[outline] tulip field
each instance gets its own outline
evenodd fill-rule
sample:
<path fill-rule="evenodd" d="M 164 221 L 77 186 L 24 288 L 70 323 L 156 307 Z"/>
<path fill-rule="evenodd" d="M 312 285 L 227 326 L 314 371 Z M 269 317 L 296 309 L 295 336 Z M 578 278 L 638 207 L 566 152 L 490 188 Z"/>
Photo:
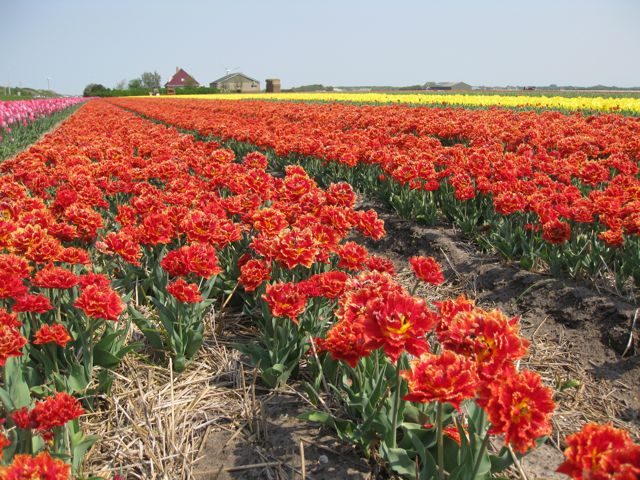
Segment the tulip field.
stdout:
<path fill-rule="evenodd" d="M 538 329 L 526 336 L 520 317 L 476 299 L 474 290 L 448 291 L 456 269 L 429 255 L 406 255 L 400 263 L 367 247 L 388 239 L 387 226 L 375 208 L 361 208 L 363 198 L 374 198 L 409 223 L 458 230 L 483 253 L 552 279 L 609 289 L 617 301 L 636 307 L 640 275 L 640 118 L 610 111 L 640 112 L 636 99 L 617 99 L 625 105 L 607 106 L 601 114 L 431 107 L 397 104 L 314 103 L 216 97 L 212 99 L 121 98 L 88 100 L 41 140 L 0 163 L 0 364 L 2 368 L 0 442 L 3 455 L 0 479 L 218 478 L 222 470 L 200 477 L 168 470 L 170 455 L 147 463 L 121 459 L 121 445 L 101 445 L 101 436 L 87 428 L 121 379 L 124 363 L 138 361 L 170 374 L 173 423 L 175 418 L 173 381 L 203 368 L 204 346 L 223 337 L 208 320 L 232 312 L 250 326 L 251 338 L 228 345 L 254 373 L 252 391 L 293 392 L 305 399 L 304 421 L 318 424 L 372 466 L 368 478 L 449 479 L 527 478 L 521 460 L 553 443 L 562 459 L 552 466 L 559 478 L 630 480 L 640 478 L 640 452 L 635 421 L 612 417 L 604 423 L 579 412 L 572 432 L 558 433 L 553 414 L 572 382 L 560 382 L 528 363 Z M 77 98 L 47 105 L 0 101 L 0 128 L 32 120 L 80 103 Z M 253 463 L 226 468 L 225 474 L 269 467 L 279 462 L 257 456 Z M 328 478 L 305 473 L 304 448 L 300 466 L 292 475 L 220 478 Z M 610 352 L 609 361 L 636 353 L 635 319 L 625 354 Z M 90 455 L 113 448 L 108 465 L 93 466 Z M 154 409 L 131 421 L 139 431 Z"/>

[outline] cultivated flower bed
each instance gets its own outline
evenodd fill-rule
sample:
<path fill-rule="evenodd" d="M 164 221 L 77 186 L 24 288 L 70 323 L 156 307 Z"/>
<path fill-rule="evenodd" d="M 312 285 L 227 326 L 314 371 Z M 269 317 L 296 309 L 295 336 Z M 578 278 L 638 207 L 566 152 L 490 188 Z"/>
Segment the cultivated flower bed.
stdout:
<path fill-rule="evenodd" d="M 13 124 L 20 124 L 26 126 L 37 119 L 49 116 L 56 112 L 87 100 L 81 97 L 72 97 L 70 98 L 55 98 L 30 100 L 0 101 L 0 133 L 6 132 L 9 133 L 10 129 Z"/>
<path fill-rule="evenodd" d="M 384 224 L 373 210 L 356 210 L 356 195 L 348 183 L 334 183 L 322 188 L 299 166 L 287 166 L 283 177 L 270 175 L 266 157 L 256 151 L 237 159 L 233 151 L 150 122 L 107 103 L 95 100 L 82 107 L 66 124 L 32 148 L 0 166 L 2 203 L 0 271 L 2 299 L 0 357 L 5 379 L 0 394 L 5 413 L 2 441 L 6 462 L 0 478 L 65 478 L 83 475 L 82 458 L 95 439 L 82 433 L 82 415 L 93 408 L 96 395 L 106 392 L 123 357 L 135 349 L 154 351 L 156 361 L 180 374 L 203 344 L 204 315 L 235 295 L 245 314 L 252 317 L 260 334 L 254 341 L 236 346 L 252 360 L 264 385 L 275 389 L 297 376 L 302 367 L 311 377 L 306 392 L 318 408 L 306 417 L 330 425 L 342 439 L 358 444 L 366 455 L 378 455 L 390 470 L 407 478 L 484 478 L 501 471 L 551 433 L 552 391 L 535 372 L 517 368 L 528 348 L 517 321 L 497 310 L 483 310 L 465 296 L 430 304 L 397 281 L 392 263 L 349 238 L 354 230 L 374 240 L 385 236 Z M 570 439 L 562 471 L 579 479 L 591 473 L 606 478 L 635 478 L 640 450 L 626 433 L 608 426 L 590 425 Z M 418 281 L 433 287 L 445 281 L 437 261 L 417 256 L 410 261 Z M 341 414 L 323 408 L 323 391 L 330 388 L 342 399 Z M 497 452 L 488 448 L 491 436 L 502 436 L 506 446 Z M 145 339 L 141 344 L 129 342 L 129 330 L 136 328 Z"/>
<path fill-rule="evenodd" d="M 615 279 L 618 290 L 631 292 L 640 283 L 640 231 L 638 163 L 640 156 L 640 122 L 638 118 L 607 115 L 591 117 L 569 116 L 554 112 L 537 113 L 502 110 L 471 111 L 460 109 L 415 108 L 401 105 L 368 107 L 352 105 L 221 101 L 118 99 L 114 103 L 173 125 L 228 141 L 245 142 L 274 153 L 283 164 L 298 163 L 315 177 L 346 180 L 360 190 L 378 196 L 393 206 L 403 216 L 432 224 L 443 216 L 488 247 L 509 258 L 518 259 L 525 268 L 547 268 L 554 273 Z"/>

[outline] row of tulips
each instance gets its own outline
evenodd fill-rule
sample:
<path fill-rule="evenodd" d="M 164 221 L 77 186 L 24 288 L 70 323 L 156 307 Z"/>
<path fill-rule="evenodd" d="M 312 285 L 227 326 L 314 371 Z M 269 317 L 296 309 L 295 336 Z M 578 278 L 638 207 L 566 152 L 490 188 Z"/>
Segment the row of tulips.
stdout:
<path fill-rule="evenodd" d="M 63 110 L 86 100 L 81 97 L 72 97 L 68 98 L 55 98 L 28 100 L 8 101 L 0 101 L 0 140 L 2 140 L 2 132 L 10 133 L 12 124 L 18 124 L 25 126 L 38 119 L 49 116 L 56 112 Z"/>
<path fill-rule="evenodd" d="M 146 350 L 169 357 L 179 372 L 196 353 L 203 339 L 203 316 L 225 296 L 239 292 L 262 334 L 253 344 L 238 346 L 255 360 L 267 385 L 279 386 L 303 367 L 313 375 L 306 389 L 319 406 L 334 401 L 333 408 L 309 413 L 308 418 L 332 425 L 342 437 L 358 443 L 368 455 L 379 452 L 393 469 L 407 478 L 483 478 L 506 467 L 516 453 L 488 451 L 490 435 L 503 435 L 514 452 L 524 453 L 551 430 L 552 393 L 535 373 L 516 369 L 517 362 L 526 352 L 527 342 L 520 336 L 517 322 L 496 311 L 487 312 L 463 297 L 430 306 L 394 281 L 392 264 L 346 238 L 354 228 L 375 239 L 384 236 L 384 226 L 373 211 L 354 210 L 356 196 L 348 184 L 340 183 L 321 188 L 298 166 L 287 167 L 283 179 L 268 174 L 266 157 L 254 152 L 239 158 L 231 151 L 151 123 L 99 100 L 86 105 L 63 126 L 34 147 L 0 166 L 3 219 L 1 223 L 2 331 L 1 353 L 4 381 L 0 395 L 6 414 L 2 444 L 7 465 L 0 470 L 0 478 L 67 478 L 78 473 L 82 456 L 95 439 L 83 435 L 78 421 L 98 393 L 108 391 L 111 371 L 128 351 L 141 346 L 124 342 L 132 320 L 147 338 Z M 614 472 L 638 473 L 638 448 L 626 434 L 606 426 L 590 426 L 571 439 L 566 461 L 559 469 L 577 478 L 589 471 L 611 479 Z M 434 284 L 444 281 L 439 266 L 432 259 L 416 258 L 411 262 L 418 279 Z"/>
<path fill-rule="evenodd" d="M 513 112 L 505 110 L 472 111 L 457 109 L 414 108 L 406 106 L 365 106 L 326 104 L 138 99 L 116 99 L 116 104 L 179 127 L 226 141 L 248 143 L 273 153 L 274 161 L 298 163 L 317 178 L 345 179 L 361 190 L 380 196 L 405 216 L 432 223 L 444 215 L 468 233 L 509 258 L 518 258 L 527 268 L 545 265 L 555 272 L 568 272 L 571 276 L 615 274 L 620 288 L 640 283 L 640 185 L 638 163 L 640 156 L 640 119 L 613 115 L 587 117 L 554 113 Z"/>
<path fill-rule="evenodd" d="M 263 93 L 225 94 L 223 98 L 233 100 L 258 100 L 333 102 L 343 102 L 385 104 L 402 104 L 448 106 L 461 106 L 469 108 L 479 108 L 498 107 L 532 109 L 550 109 L 568 111 L 587 111 L 622 112 L 634 115 L 640 114 L 640 98 L 634 97 L 581 96 L 541 95 L 514 94 L 508 95 L 475 93 L 455 93 L 427 92 L 399 94 L 378 92 L 372 93 L 310 92 L 286 93 Z M 212 99 L 219 99 L 221 94 L 201 95 L 195 94 L 184 97 L 199 99 L 205 98 Z"/>
<path fill-rule="evenodd" d="M 76 98 L 61 98 L 57 99 L 0 102 L 0 161 L 13 156 L 35 142 L 44 134 L 75 111 L 84 99 Z"/>

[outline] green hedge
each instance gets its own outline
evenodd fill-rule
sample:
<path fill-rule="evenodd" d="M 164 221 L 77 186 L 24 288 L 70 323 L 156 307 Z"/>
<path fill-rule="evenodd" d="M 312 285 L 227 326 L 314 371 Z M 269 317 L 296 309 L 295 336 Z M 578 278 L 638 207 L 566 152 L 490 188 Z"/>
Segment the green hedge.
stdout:
<path fill-rule="evenodd" d="M 138 89 L 127 89 L 123 90 L 109 89 L 99 91 L 89 96 L 108 97 L 148 96 L 151 90 L 146 88 L 140 88 Z M 175 90 L 176 95 L 199 94 L 211 94 L 220 93 L 218 89 L 209 87 L 182 87 Z M 162 95 L 166 95 L 166 88 L 160 88 L 158 92 Z"/>

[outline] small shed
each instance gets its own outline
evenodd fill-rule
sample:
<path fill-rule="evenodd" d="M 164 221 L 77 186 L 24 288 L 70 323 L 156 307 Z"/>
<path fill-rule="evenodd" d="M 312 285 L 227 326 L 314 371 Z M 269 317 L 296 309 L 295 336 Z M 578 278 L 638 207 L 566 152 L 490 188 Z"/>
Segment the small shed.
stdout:
<path fill-rule="evenodd" d="M 472 86 L 466 83 L 462 82 L 427 82 L 424 87 L 427 90 L 471 90 Z"/>
<path fill-rule="evenodd" d="M 228 74 L 210 83 L 210 87 L 215 88 L 221 91 L 226 92 L 248 93 L 260 91 L 260 82 L 257 80 L 239 72 Z"/>
<path fill-rule="evenodd" d="M 169 81 L 165 84 L 165 88 L 195 87 L 199 87 L 199 83 L 190 75 L 184 70 L 182 68 L 176 67 L 176 72 Z"/>
<path fill-rule="evenodd" d="M 280 79 L 266 79 L 266 92 L 269 93 L 279 93 L 281 90 L 281 84 Z"/>

